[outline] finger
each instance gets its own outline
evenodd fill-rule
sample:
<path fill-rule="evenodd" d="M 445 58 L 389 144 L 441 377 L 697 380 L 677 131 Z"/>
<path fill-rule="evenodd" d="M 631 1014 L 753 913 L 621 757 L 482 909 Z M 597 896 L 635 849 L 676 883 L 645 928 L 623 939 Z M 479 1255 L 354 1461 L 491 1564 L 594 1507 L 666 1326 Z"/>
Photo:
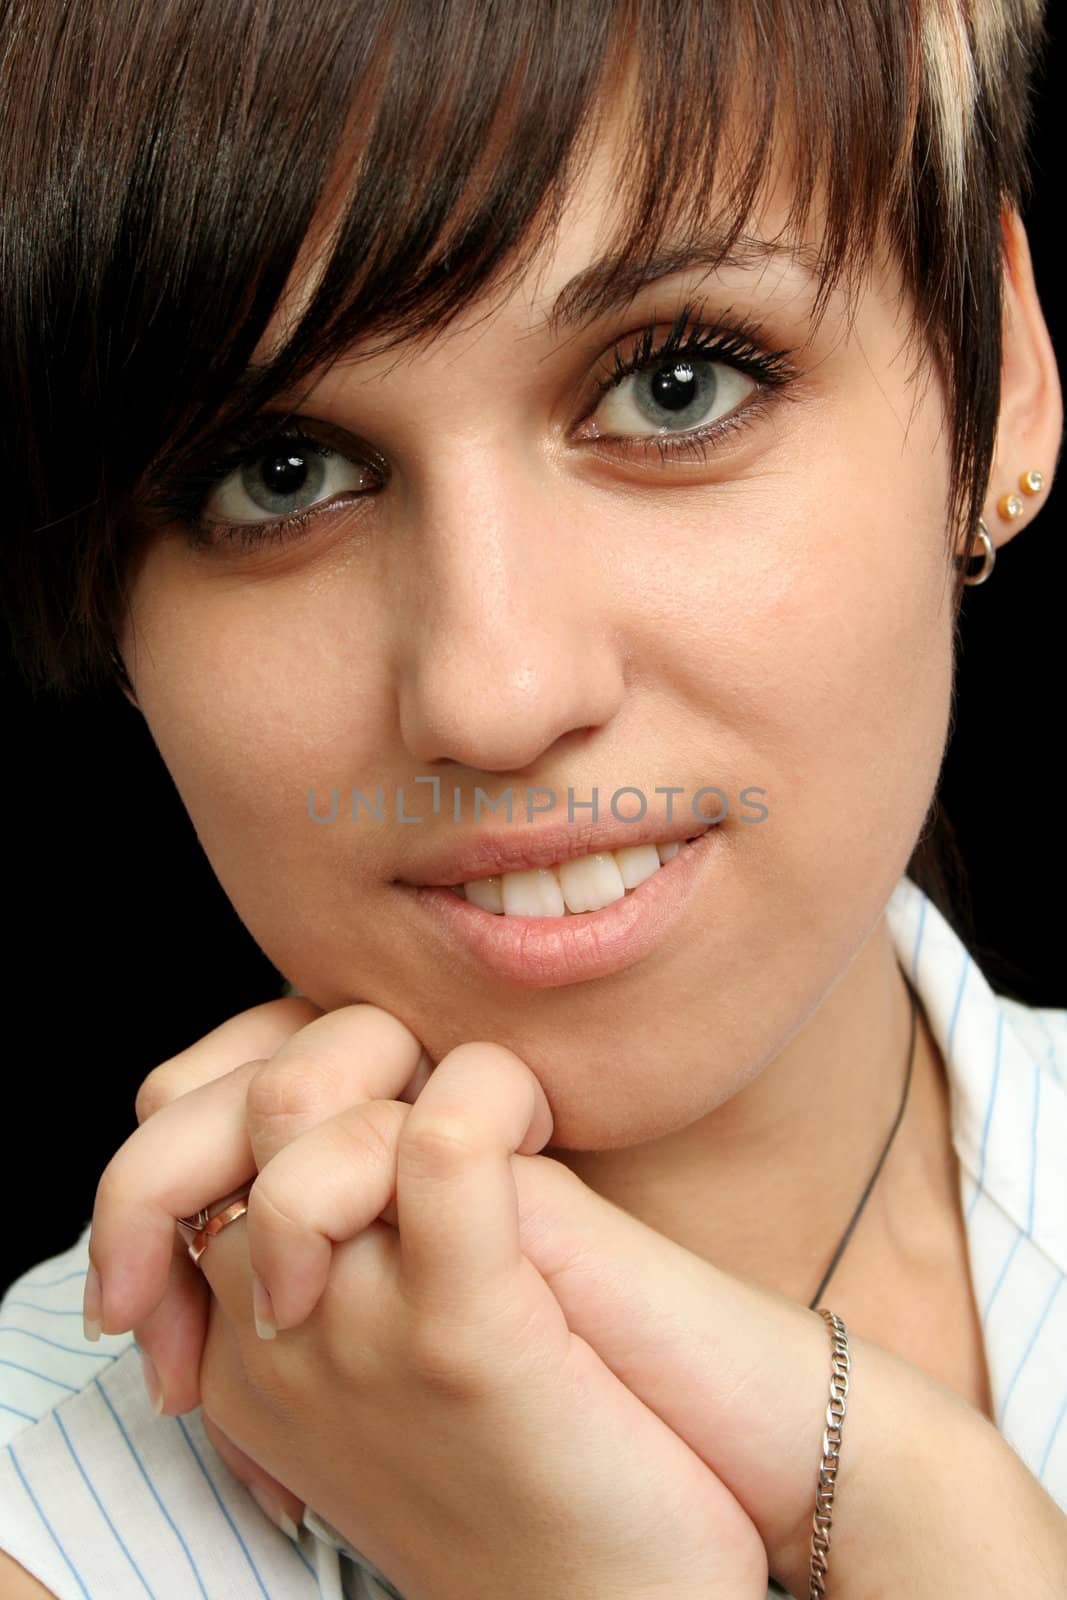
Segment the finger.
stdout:
<path fill-rule="evenodd" d="M 210 1289 L 208 1352 L 210 1357 L 210 1318 L 223 1320 L 239 1351 L 240 1381 L 256 1385 L 258 1371 L 271 1371 L 272 1351 L 264 1350 L 265 1367 L 257 1361 L 255 1282 L 248 1242 L 248 1213 L 231 1222 L 210 1238 L 198 1264 Z M 339 1319 L 338 1347 L 342 1349 L 357 1335 L 354 1331 L 387 1301 L 395 1278 L 394 1262 L 398 1238 L 395 1226 L 383 1226 L 381 1219 L 370 1221 L 360 1232 L 336 1246 L 324 1301 L 332 1298 L 335 1327 Z M 205 1406 L 210 1400 L 208 1382 L 212 1376 L 210 1358 L 201 1369 L 201 1397 Z"/>
<path fill-rule="evenodd" d="M 144 1321 L 162 1299 L 168 1279 L 177 1217 L 188 1215 L 245 1184 L 256 1171 L 245 1125 L 245 1097 L 259 1063 L 253 1060 L 176 1099 L 147 1119 L 126 1141 L 105 1169 L 96 1192 L 89 1249 L 91 1264 L 85 1312 L 107 1332 L 120 1332 Z M 90 1306 L 94 1294 L 98 1297 L 95 1317 Z"/>
<path fill-rule="evenodd" d="M 378 1219 L 394 1199 L 396 1184 L 396 1157 L 402 1126 L 411 1113 L 410 1107 L 392 1100 L 376 1100 L 355 1106 L 303 1133 L 265 1164 L 249 1195 L 246 1223 L 250 1263 L 260 1283 L 255 1305 L 257 1328 L 263 1338 L 301 1324 L 317 1304 L 329 1274 L 334 1243 L 352 1238 Z"/>
<path fill-rule="evenodd" d="M 135 1105 L 138 1122 L 143 1122 L 172 1100 L 225 1074 L 238 1064 L 252 1060 L 269 1059 L 286 1040 L 323 1012 L 304 996 L 290 996 L 257 1005 L 227 1020 L 190 1046 L 157 1066 L 143 1081 L 137 1094 Z"/>
<path fill-rule="evenodd" d="M 361 1002 L 321 1015 L 282 1045 L 260 1069 L 248 1087 L 248 1134 L 257 1170 L 262 1171 L 273 1156 L 303 1132 L 352 1105 L 377 1100 L 396 1100 L 401 1090 L 426 1073 L 428 1058 L 416 1036 L 397 1018 L 380 1007 Z"/>
<path fill-rule="evenodd" d="M 208 1320 L 209 1288 L 203 1276 L 188 1255 L 184 1242 L 176 1238 L 169 1279 L 161 1303 L 133 1330 L 142 1355 L 146 1388 L 157 1413 L 180 1414 L 194 1409 L 200 1402 L 199 1370 Z"/>
<path fill-rule="evenodd" d="M 303 1516 L 304 1504 L 236 1445 L 205 1412 L 201 1417 L 207 1438 L 233 1475 L 244 1484 L 265 1513 L 289 1538 L 297 1541 L 300 1537 L 298 1525 Z"/>
<path fill-rule="evenodd" d="M 361 1003 L 319 1016 L 283 1041 L 284 1060 L 259 1090 L 259 1118 L 252 1088 L 265 1061 L 247 1061 L 182 1094 L 150 1115 L 110 1162 L 98 1187 L 90 1246 L 91 1269 L 85 1315 L 111 1333 L 143 1321 L 163 1297 L 175 1217 L 187 1215 L 243 1184 L 279 1145 L 310 1124 L 353 1102 L 391 1096 L 426 1070 L 428 1060 L 418 1041 L 399 1021 L 381 1009 Z M 249 1137 L 249 1121 L 261 1131 L 262 1161 L 258 1161 Z M 301 1041 L 311 1032 L 311 1056 Z M 204 1173 L 211 1174 L 209 1192 L 205 1192 Z"/>
<path fill-rule="evenodd" d="M 531 1069 L 508 1048 L 488 1042 L 463 1043 L 443 1057 L 403 1124 L 398 1151 L 396 1203 L 400 1236 L 400 1272 L 408 1297 L 426 1308 L 458 1315 L 495 1300 L 520 1263 L 518 1203 L 510 1156 L 537 1153 L 550 1139 L 554 1121 L 544 1091 Z"/>

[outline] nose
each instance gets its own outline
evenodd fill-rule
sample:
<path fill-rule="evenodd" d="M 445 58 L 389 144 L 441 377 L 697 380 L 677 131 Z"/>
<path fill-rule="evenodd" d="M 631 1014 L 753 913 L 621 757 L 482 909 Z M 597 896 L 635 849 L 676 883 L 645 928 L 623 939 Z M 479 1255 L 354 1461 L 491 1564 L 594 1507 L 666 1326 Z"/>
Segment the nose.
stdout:
<path fill-rule="evenodd" d="M 522 772 L 564 736 L 606 725 L 618 710 L 625 690 L 625 662 L 618 642 L 609 583 L 610 564 L 597 559 L 595 540 L 579 524 L 578 488 L 563 486 L 551 465 L 507 449 L 470 446 L 459 451 L 453 443 L 446 466 L 438 463 L 413 494 L 408 513 L 420 520 L 419 536 L 398 546 L 407 552 L 398 580 L 395 644 L 400 732 L 409 754 L 420 763 L 449 759 L 478 771 Z"/>

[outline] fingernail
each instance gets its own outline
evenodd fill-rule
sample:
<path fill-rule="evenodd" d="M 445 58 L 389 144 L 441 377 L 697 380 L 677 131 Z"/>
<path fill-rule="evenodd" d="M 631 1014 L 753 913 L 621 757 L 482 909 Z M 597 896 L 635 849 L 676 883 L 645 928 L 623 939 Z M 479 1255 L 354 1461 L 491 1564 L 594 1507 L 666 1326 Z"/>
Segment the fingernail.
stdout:
<path fill-rule="evenodd" d="M 161 1383 L 156 1366 L 148 1354 L 142 1350 L 141 1357 L 144 1383 L 152 1408 L 157 1416 L 161 1415 L 164 1402 Z"/>
<path fill-rule="evenodd" d="M 269 1491 L 257 1485 L 247 1485 L 249 1492 L 266 1516 L 292 1540 L 298 1543 L 300 1538 L 299 1528 L 276 1501 Z"/>
<path fill-rule="evenodd" d="M 90 1262 L 85 1281 L 83 1304 L 83 1321 L 84 1339 L 93 1342 L 98 1341 L 101 1335 L 102 1303 L 102 1294 L 100 1278 L 95 1266 Z"/>
<path fill-rule="evenodd" d="M 269 1293 L 258 1277 L 253 1273 L 253 1310 L 256 1332 L 261 1339 L 268 1340 L 276 1338 L 277 1330 L 272 1301 Z"/>

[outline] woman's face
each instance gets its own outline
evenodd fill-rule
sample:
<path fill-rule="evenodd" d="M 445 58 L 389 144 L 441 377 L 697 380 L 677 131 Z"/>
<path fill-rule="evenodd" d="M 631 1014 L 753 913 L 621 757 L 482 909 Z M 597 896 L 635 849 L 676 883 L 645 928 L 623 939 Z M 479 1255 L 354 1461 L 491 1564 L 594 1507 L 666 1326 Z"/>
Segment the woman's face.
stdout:
<path fill-rule="evenodd" d="M 334 503 L 290 542 L 192 544 L 179 527 L 150 543 L 135 574 L 121 650 L 143 713 L 221 883 L 258 944 L 298 988 L 327 1010 L 361 998 L 394 1012 L 438 1059 L 463 1040 L 491 1039 L 515 1049 L 542 1081 L 555 1117 L 554 1146 L 579 1150 L 633 1145 L 695 1122 L 733 1095 L 785 1046 L 866 941 L 910 855 L 934 788 L 946 733 L 951 683 L 951 573 L 945 549 L 949 462 L 938 382 L 917 386 L 895 272 L 881 267 L 864 288 L 850 327 L 838 297 L 812 337 L 813 280 L 800 260 L 759 254 L 712 274 L 702 265 L 653 283 L 592 325 L 551 332 L 542 323 L 560 290 L 600 255 L 616 222 L 611 138 L 606 134 L 550 249 L 506 295 L 483 301 L 430 346 L 332 367 L 298 407 L 302 425 L 337 453 L 279 472 L 278 450 L 220 484 L 204 514 L 216 522 L 268 523 L 290 509 Z M 506 825 L 503 813 L 474 815 L 475 792 L 515 794 L 514 827 L 526 828 L 526 791 L 552 789 L 558 803 L 533 823 L 567 822 L 567 789 L 611 820 L 610 796 L 628 785 L 662 818 L 673 787 L 675 821 L 707 785 L 728 797 L 694 898 L 644 955 L 603 977 L 550 983 L 503 977 L 453 940 L 397 880 L 442 851 Z M 686 304 L 700 324 L 747 328 L 692 362 L 691 382 L 667 357 L 602 395 L 597 387 L 653 327 L 655 351 Z M 776 189 L 748 231 L 768 240 L 783 226 L 790 196 Z M 352 789 L 371 799 L 382 788 L 384 818 L 351 820 Z M 700 453 L 683 439 L 726 420 Z M 360 467 L 373 452 L 387 464 L 387 480 Z M 759 377 L 753 358 L 791 351 Z"/>

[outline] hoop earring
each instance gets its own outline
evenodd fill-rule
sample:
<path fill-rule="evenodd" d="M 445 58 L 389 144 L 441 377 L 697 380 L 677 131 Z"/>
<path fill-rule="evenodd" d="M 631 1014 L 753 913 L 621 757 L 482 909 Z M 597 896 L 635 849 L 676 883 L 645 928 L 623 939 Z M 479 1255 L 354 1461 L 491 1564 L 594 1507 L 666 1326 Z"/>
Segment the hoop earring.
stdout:
<path fill-rule="evenodd" d="M 985 582 L 991 575 L 995 564 L 996 554 L 988 529 L 983 519 L 979 517 L 977 535 L 977 541 L 982 545 L 982 565 L 978 571 L 972 574 L 965 574 L 962 581 L 965 585 L 976 586 Z M 971 555 L 962 559 L 965 563 L 978 553 L 972 550 Z"/>

